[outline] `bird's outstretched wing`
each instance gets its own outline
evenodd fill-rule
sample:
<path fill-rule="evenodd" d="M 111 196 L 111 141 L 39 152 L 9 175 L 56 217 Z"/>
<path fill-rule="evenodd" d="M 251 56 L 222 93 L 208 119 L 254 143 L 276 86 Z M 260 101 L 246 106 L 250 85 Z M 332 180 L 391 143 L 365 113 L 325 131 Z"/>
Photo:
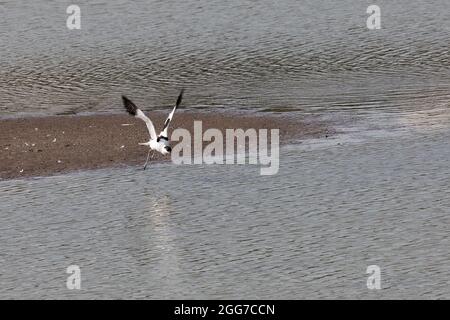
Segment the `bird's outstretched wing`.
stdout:
<path fill-rule="evenodd" d="M 125 108 L 129 114 L 134 116 L 144 121 L 145 122 L 150 135 L 150 138 L 153 140 L 157 139 L 156 132 L 153 124 L 151 120 L 130 100 L 126 97 L 122 96 L 123 103 Z"/>
<path fill-rule="evenodd" d="M 170 123 L 173 117 L 174 113 L 178 107 L 181 103 L 184 91 L 184 89 L 182 89 L 178 97 L 175 105 L 173 109 L 166 120 L 164 124 L 164 126 L 161 132 L 158 137 L 158 142 L 160 139 L 164 139 L 168 141 L 168 136 L 167 131 Z"/>

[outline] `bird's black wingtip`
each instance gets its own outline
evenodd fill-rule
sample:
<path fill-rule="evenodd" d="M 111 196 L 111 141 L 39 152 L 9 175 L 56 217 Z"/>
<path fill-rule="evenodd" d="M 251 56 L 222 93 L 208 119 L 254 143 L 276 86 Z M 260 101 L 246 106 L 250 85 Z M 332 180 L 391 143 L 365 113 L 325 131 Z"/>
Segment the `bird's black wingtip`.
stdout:
<path fill-rule="evenodd" d="M 134 116 L 135 116 L 137 111 L 137 107 L 135 106 L 133 102 L 124 95 L 122 95 L 122 99 L 124 106 L 128 113 Z"/>
<path fill-rule="evenodd" d="M 183 96 L 184 92 L 184 88 L 182 88 L 177 99 L 176 105 L 179 106 L 181 103 Z"/>

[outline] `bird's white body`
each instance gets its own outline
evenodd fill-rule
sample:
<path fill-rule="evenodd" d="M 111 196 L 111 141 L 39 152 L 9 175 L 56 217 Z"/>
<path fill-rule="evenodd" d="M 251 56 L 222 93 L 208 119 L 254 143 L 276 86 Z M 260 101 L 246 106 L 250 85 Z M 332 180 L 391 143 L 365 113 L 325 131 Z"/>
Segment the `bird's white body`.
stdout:
<path fill-rule="evenodd" d="M 166 146 L 168 146 L 168 142 L 165 140 L 160 140 L 160 142 L 158 142 L 155 140 L 149 140 L 148 142 L 144 143 L 139 143 L 139 145 L 141 145 L 148 146 L 150 149 L 151 150 L 159 152 L 164 155 L 166 155 L 170 153 L 171 152 L 167 151 Z"/>

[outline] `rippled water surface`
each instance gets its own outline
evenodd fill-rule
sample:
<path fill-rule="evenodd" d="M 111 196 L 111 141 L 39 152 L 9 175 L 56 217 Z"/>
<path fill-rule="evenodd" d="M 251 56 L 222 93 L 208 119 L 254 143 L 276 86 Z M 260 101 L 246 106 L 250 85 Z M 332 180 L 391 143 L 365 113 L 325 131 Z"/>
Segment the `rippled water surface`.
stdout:
<path fill-rule="evenodd" d="M 110 169 L 28 180 L 0 182 L 0 244 L 0 298 L 292 298 L 449 298 L 450 195 L 449 188 L 450 130 L 411 136 L 400 133 L 390 136 L 365 138 L 361 136 L 287 146 L 282 149 L 280 172 L 274 176 L 260 176 L 256 166 L 177 166 L 169 164 L 156 165 L 144 173 L 140 168 Z M 72 264 L 80 265 L 82 275 L 82 291 L 66 290 L 66 267 Z M 373 264 L 380 266 L 382 273 L 382 290 L 375 292 L 366 289 L 366 267 Z"/>
<path fill-rule="evenodd" d="M 373 1 L 288 0 L 274 1 L 78 1 L 81 11 L 81 30 L 68 30 L 66 26 L 66 2 L 38 1 L 4 1 L 0 3 L 0 40 L 2 49 L 0 56 L 0 116 L 24 113 L 51 114 L 120 110 L 120 93 L 127 93 L 146 106 L 160 107 L 172 103 L 173 97 L 181 86 L 188 88 L 184 103 L 191 108 L 213 108 L 315 112 L 377 110 L 400 111 L 433 107 L 449 100 L 449 76 L 450 2 L 446 0 L 376 1 L 382 11 L 382 29 L 373 31 L 366 28 L 367 8 Z"/>
<path fill-rule="evenodd" d="M 366 30 L 366 8 L 372 1 L 283 0 L 279 1 L 81 1 L 82 30 L 68 30 L 65 25 L 67 2 L 41 1 L 0 1 L 0 117 L 91 112 L 120 112 L 120 93 L 127 93 L 143 106 L 159 108 L 171 103 L 180 87 L 187 87 L 184 107 L 209 110 L 284 111 L 318 115 L 332 124 L 340 134 L 325 140 L 311 140 L 282 147 L 278 175 L 260 176 L 258 166 L 180 166 L 158 163 L 146 171 L 132 167 L 87 171 L 58 176 L 0 182 L 0 298 L 450 298 L 450 221 L 449 70 L 450 4 L 449 0 L 377 1 L 382 11 L 382 30 Z M 66 268 L 73 263 L 81 268 L 82 290 L 69 291 L 66 287 Z M 382 290 L 368 291 L 366 267 L 380 265 Z"/>

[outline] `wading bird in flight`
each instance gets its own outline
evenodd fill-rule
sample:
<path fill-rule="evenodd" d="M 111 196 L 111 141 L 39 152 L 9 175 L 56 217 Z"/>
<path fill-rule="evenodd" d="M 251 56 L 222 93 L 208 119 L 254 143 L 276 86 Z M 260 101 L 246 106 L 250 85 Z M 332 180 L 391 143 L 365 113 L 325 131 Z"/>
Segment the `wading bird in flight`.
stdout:
<path fill-rule="evenodd" d="M 158 137 L 156 134 L 155 128 L 151 120 L 130 100 L 126 97 L 122 96 L 123 103 L 125 108 L 129 114 L 134 116 L 144 121 L 145 122 L 150 135 L 150 140 L 145 143 L 138 143 L 141 145 L 148 146 L 149 150 L 146 161 L 144 166 L 144 170 L 146 169 L 150 156 L 151 151 L 157 151 L 164 155 L 170 154 L 171 150 L 167 133 L 168 127 L 173 117 L 174 113 L 180 104 L 181 103 L 184 90 L 181 90 L 174 107 L 165 122 L 162 130 Z"/>

